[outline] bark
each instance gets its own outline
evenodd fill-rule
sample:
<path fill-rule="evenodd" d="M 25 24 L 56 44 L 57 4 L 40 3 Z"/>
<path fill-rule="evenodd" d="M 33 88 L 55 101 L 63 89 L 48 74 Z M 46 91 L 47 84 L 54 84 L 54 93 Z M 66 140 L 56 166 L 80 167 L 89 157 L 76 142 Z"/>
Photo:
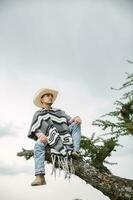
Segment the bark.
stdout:
<path fill-rule="evenodd" d="M 76 175 L 86 182 L 88 184 L 89 184 L 100 191 L 112 200 L 132 200 L 133 198 L 133 180 L 128 179 L 119 177 L 112 174 L 108 174 L 103 172 L 101 172 L 96 168 L 88 163 L 87 163 L 81 158 L 77 160 L 73 160 L 74 167 L 75 169 L 75 175 Z M 22 149 L 24 150 L 18 153 L 17 152 L 17 156 L 24 156 L 27 160 L 31 158 L 34 154 L 33 150 L 28 150 Z M 46 148 L 46 161 L 50 163 L 51 163 L 51 158 L 49 148 Z M 56 167 L 58 167 L 58 164 L 56 164 Z"/>

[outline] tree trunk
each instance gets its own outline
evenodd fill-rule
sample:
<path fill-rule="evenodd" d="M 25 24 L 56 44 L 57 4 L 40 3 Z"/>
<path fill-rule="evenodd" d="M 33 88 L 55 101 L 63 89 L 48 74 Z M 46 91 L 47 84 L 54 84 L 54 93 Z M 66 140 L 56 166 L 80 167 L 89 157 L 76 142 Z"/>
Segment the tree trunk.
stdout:
<path fill-rule="evenodd" d="M 87 183 L 88 183 L 100 191 L 105 195 L 107 196 L 112 200 L 132 200 L 133 198 L 133 180 L 131 180 L 123 178 L 109 174 L 98 172 L 100 171 L 91 165 L 82 161 L 74 161 L 75 173 L 76 175 L 82 179 Z"/>
<path fill-rule="evenodd" d="M 100 191 L 112 200 L 133 200 L 133 180 L 123 178 L 102 172 L 101 173 L 98 169 L 82 160 L 83 159 L 78 159 L 80 160 L 73 160 L 73 162 L 75 170 L 75 175 L 76 175 L 89 184 Z M 27 150 L 23 149 L 23 151 L 18 153 L 17 152 L 17 156 L 23 156 L 27 159 L 30 159 L 34 154 L 33 150 Z M 48 148 L 46 148 L 46 160 L 49 162 L 51 162 L 51 158 L 50 153 Z M 58 168 L 58 163 L 57 166 Z"/>

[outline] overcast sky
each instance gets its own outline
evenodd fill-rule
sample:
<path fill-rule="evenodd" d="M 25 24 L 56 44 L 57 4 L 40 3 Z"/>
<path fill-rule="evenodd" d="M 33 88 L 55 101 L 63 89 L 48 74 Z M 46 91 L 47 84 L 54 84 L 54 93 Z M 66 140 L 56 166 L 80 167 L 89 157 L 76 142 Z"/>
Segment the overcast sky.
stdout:
<path fill-rule="evenodd" d="M 82 119 L 82 134 L 89 136 L 95 129 L 91 126 L 92 121 L 107 112 L 112 111 L 113 107 L 113 102 L 120 97 L 121 93 L 110 90 L 110 87 L 120 87 L 126 77 L 125 72 L 133 73 L 133 65 L 128 63 L 126 59 L 133 60 L 133 28 L 132 24 L 133 18 L 133 1 L 129 0 L 70 0 L 29 0 L 25 1 L 17 0 L 0 0 L 0 89 L 1 93 L 0 104 L 1 113 L 0 118 L 0 149 L 0 173 L 1 177 L 0 182 L 0 196 L 2 200 L 16 200 L 22 198 L 35 200 L 40 192 L 39 200 L 43 199 L 52 200 L 56 195 L 59 200 L 71 200 L 75 198 L 80 198 L 84 200 L 92 199 L 103 200 L 109 199 L 101 193 L 74 176 L 70 183 L 63 178 L 63 175 L 55 180 L 50 175 L 50 166 L 47 166 L 47 186 L 32 189 L 30 183 L 34 177 L 33 158 L 29 161 L 16 157 L 16 152 L 20 151 L 22 146 L 29 149 L 34 147 L 34 141 L 27 138 L 27 132 L 29 128 L 32 116 L 37 109 L 33 104 L 33 96 L 36 91 L 43 87 L 49 87 L 59 90 L 59 95 L 55 103 L 54 107 L 58 107 L 64 110 L 71 116 L 80 115 Z M 132 170 L 133 166 L 133 161 L 132 156 L 133 150 L 132 146 L 133 138 L 125 137 L 120 139 L 125 148 L 118 148 L 118 152 L 114 153 L 111 161 L 118 162 L 118 166 L 111 166 L 110 168 L 114 174 L 128 178 L 133 178 Z M 10 151 L 10 156 L 7 160 L 7 158 Z"/>

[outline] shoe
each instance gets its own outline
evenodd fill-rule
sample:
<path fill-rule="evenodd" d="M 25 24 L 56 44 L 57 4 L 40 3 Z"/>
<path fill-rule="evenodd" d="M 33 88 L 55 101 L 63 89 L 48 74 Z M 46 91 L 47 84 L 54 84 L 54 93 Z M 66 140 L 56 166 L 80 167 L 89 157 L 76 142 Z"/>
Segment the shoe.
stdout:
<path fill-rule="evenodd" d="M 44 175 L 37 175 L 35 179 L 31 184 L 31 186 L 34 186 L 45 185 L 46 183 Z"/>
<path fill-rule="evenodd" d="M 73 159 L 77 159 L 81 158 L 80 153 L 76 151 L 73 151 L 71 155 Z"/>

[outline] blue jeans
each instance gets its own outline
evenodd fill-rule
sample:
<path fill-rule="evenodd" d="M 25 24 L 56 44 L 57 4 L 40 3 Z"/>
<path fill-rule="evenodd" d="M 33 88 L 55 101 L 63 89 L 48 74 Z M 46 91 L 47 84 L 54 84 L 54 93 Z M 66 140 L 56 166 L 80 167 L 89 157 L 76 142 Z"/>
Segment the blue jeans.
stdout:
<path fill-rule="evenodd" d="M 34 154 L 35 170 L 35 175 L 45 174 L 45 162 L 44 164 L 45 158 L 45 144 L 43 143 L 38 139 L 35 144 L 34 149 Z M 80 147 L 81 131 L 81 126 L 78 124 L 76 124 L 72 123 L 69 127 L 70 133 L 72 137 L 73 141 L 74 149 L 74 151 L 79 151 Z"/>

